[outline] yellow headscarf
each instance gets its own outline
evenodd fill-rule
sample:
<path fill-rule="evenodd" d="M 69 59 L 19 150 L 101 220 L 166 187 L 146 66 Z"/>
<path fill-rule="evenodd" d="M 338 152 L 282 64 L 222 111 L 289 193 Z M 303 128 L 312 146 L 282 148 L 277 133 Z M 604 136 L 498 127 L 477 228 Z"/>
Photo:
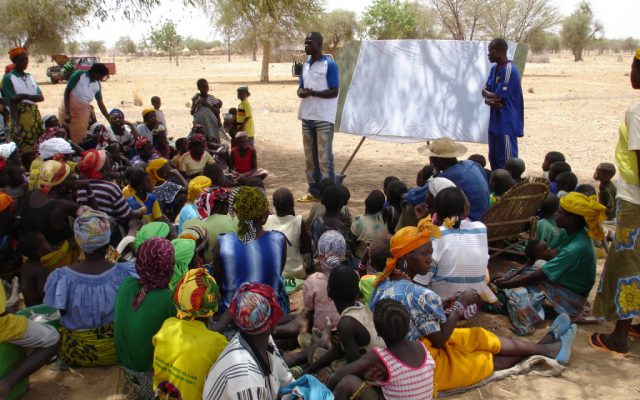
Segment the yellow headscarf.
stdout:
<path fill-rule="evenodd" d="M 69 175 L 71 171 L 70 167 L 66 163 L 55 160 L 49 160 L 44 162 L 41 168 L 40 175 L 40 190 L 47 194 L 51 188 L 63 182 Z"/>
<path fill-rule="evenodd" d="M 640 60 L 640 48 L 639 48 L 635 50 L 635 58 L 638 60 Z"/>
<path fill-rule="evenodd" d="M 146 108 L 142 110 L 142 118 L 144 119 L 146 115 L 152 112 L 154 112 L 156 111 L 155 108 L 153 108 L 149 107 L 151 108 Z"/>
<path fill-rule="evenodd" d="M 150 161 L 148 166 L 147 166 L 146 170 L 151 180 L 152 185 L 155 186 L 159 183 L 166 180 L 157 175 L 157 172 L 169 162 L 163 158 L 159 158 Z"/>
<path fill-rule="evenodd" d="M 387 259 L 385 270 L 378 277 L 374 283 L 374 287 L 389 277 L 396 268 L 398 259 L 412 252 L 423 245 L 429 242 L 432 237 L 438 238 L 442 236 L 438 227 L 432 224 L 427 217 L 418 222 L 418 227 L 409 226 L 398 230 L 392 237 L 390 241 L 390 246 L 391 258 Z"/>
<path fill-rule="evenodd" d="M 589 197 L 577 192 L 571 192 L 560 199 L 560 207 L 568 212 L 582 216 L 584 218 L 588 228 L 588 233 L 591 238 L 598 240 L 604 239 L 604 233 L 601 224 L 606 218 L 606 207 L 599 203 L 594 195 Z"/>
<path fill-rule="evenodd" d="M 212 183 L 211 179 L 205 176 L 197 176 L 190 181 L 188 185 L 188 197 L 187 202 L 193 203 L 198 196 L 203 193 L 206 188 L 210 187 Z"/>

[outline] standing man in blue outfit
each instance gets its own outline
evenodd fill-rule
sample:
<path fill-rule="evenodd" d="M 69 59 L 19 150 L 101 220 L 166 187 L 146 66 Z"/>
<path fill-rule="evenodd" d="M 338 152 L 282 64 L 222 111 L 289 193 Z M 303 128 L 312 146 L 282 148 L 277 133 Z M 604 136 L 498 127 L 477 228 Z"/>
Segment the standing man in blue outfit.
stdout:
<path fill-rule="evenodd" d="M 493 65 L 485 87 L 482 92 L 485 104 L 491 106 L 488 133 L 489 159 L 492 170 L 505 168 L 506 160 L 518 157 L 518 147 L 517 138 L 523 136 L 524 118 L 524 109 L 520 75 L 515 65 L 507 57 L 508 43 L 503 39 L 499 38 L 493 40 L 488 47 L 488 59 Z"/>
<path fill-rule="evenodd" d="M 304 63 L 297 94 L 301 99 L 298 116 L 302 123 L 303 143 L 305 155 L 305 167 L 308 184 L 308 192 L 297 201 L 304 202 L 310 202 L 319 201 L 321 182 L 327 178 L 333 184 L 335 180 L 335 173 L 333 161 L 332 145 L 339 90 L 339 81 L 338 66 L 333 60 L 322 53 L 323 43 L 323 36 L 318 32 L 309 32 L 305 38 L 305 53 L 311 57 Z"/>

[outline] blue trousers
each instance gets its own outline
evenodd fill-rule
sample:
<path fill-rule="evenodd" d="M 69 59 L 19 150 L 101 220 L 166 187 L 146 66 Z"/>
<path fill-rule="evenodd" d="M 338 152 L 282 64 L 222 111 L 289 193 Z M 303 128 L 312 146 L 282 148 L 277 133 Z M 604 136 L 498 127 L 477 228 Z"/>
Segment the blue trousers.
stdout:
<path fill-rule="evenodd" d="M 489 159 L 491 170 L 501 169 L 505 168 L 505 162 L 509 159 L 518 157 L 518 150 L 517 135 L 507 135 L 497 134 L 493 132 L 489 132 L 488 136 L 489 152 Z"/>
<path fill-rule="evenodd" d="M 303 118 L 302 123 L 303 143 L 305 155 L 305 170 L 309 187 L 308 192 L 317 197 L 320 195 L 322 180 L 327 179 L 333 184 L 335 181 L 335 174 L 332 149 L 332 144 L 334 132 L 334 124 L 325 121 L 305 120 Z"/>

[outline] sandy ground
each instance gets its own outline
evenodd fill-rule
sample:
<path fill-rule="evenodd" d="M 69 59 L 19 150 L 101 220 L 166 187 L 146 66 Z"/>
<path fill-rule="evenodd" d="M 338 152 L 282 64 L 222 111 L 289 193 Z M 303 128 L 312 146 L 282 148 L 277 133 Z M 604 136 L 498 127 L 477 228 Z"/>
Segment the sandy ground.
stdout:
<path fill-rule="evenodd" d="M 290 76 L 290 64 L 273 64 L 270 71 L 272 83 L 259 84 L 260 63 L 235 56 L 230 64 L 225 58 L 182 58 L 179 67 L 165 59 L 128 60 L 116 58 L 118 73 L 102 86 L 106 106 L 122 108 L 128 120 L 140 120 L 141 107 L 133 106 L 134 95 L 139 95 L 147 106 L 152 95 L 161 96 L 170 137 L 186 136 L 190 125 L 189 102 L 196 89 L 195 80 L 203 77 L 209 80 L 214 95 L 224 101 L 224 109 L 237 106 L 236 87 L 249 84 L 256 128 L 256 144 L 260 166 L 272 171 L 265 184 L 270 192 L 279 187 L 289 187 L 297 197 L 306 191 L 300 127 L 297 117 L 298 100 L 295 94 L 297 81 Z M 630 88 L 628 75 L 630 55 L 619 63 L 616 56 L 586 56 L 584 63 L 575 63 L 566 55 L 552 57 L 549 64 L 528 64 L 522 81 L 525 94 L 525 137 L 520 140 L 520 153 L 528 168 L 526 173 L 533 176 L 542 174 L 540 166 L 547 150 L 563 151 L 582 183 L 593 183 L 593 171 L 599 162 L 612 162 L 619 124 L 627 107 L 640 97 Z M 531 375 L 509 379 L 457 397 L 461 399 L 520 399 L 540 398 L 549 399 L 640 398 L 640 385 L 637 381 L 640 352 L 640 341 L 632 341 L 630 356 L 616 356 L 590 348 L 587 343 L 588 334 L 596 330 L 609 330 L 607 326 L 582 326 L 574 346 L 574 354 L 569 367 L 560 378 L 543 378 Z M 357 213 L 362 212 L 364 199 L 370 190 L 381 188 L 384 176 L 396 175 L 412 186 L 417 172 L 427 161 L 416 152 L 418 145 L 366 141 L 347 172 L 345 183 L 352 192 L 350 207 Z M 112 396 L 115 379 L 112 369 L 83 369 L 79 374 L 54 372 L 44 368 L 32 377 L 28 399 L 114 399 L 123 397 Z M 49 63 L 38 64 L 33 62 L 28 69 L 41 84 L 45 101 L 40 107 L 42 114 L 57 111 L 65 85 L 50 85 L 44 72 Z M 334 141 L 335 165 L 339 172 L 361 138 L 352 135 L 336 134 Z M 500 334 L 511 335 L 506 317 L 483 316 L 476 322 Z M 469 144 L 469 153 L 487 154 L 486 145 Z M 309 206 L 298 205 L 298 212 L 305 212 Z"/>

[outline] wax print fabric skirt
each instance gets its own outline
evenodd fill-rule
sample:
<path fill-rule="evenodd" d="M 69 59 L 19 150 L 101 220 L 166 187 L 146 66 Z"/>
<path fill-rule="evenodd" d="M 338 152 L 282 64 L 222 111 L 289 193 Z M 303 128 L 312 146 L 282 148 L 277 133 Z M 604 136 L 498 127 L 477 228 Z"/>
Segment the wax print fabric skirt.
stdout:
<path fill-rule="evenodd" d="M 628 319 L 640 316 L 640 206 L 618 198 L 616 210 L 616 231 L 614 240 L 610 247 L 606 260 L 605 265 L 597 291 L 593 309 L 594 315 L 610 320 Z"/>
<path fill-rule="evenodd" d="M 34 151 L 34 145 L 38 139 L 44 132 L 42 119 L 37 105 L 23 102 L 17 104 L 18 114 L 18 134 L 14 133 L 15 126 L 12 130 L 12 138 L 22 153 L 29 153 Z"/>

